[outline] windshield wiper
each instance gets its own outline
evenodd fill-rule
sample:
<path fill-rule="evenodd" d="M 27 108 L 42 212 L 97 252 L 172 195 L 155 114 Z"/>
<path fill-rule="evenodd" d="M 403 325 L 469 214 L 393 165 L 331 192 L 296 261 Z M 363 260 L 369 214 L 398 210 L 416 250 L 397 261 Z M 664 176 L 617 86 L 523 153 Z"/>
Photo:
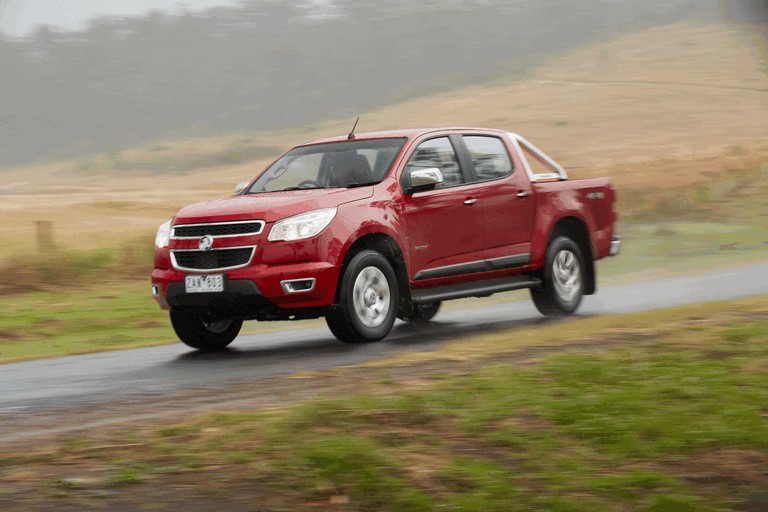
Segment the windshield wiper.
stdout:
<path fill-rule="evenodd" d="M 375 185 L 380 182 L 377 180 L 373 180 L 375 181 L 362 182 L 358 183 L 356 182 L 348 184 L 345 188 L 355 188 L 359 187 Z"/>
<path fill-rule="evenodd" d="M 285 191 L 304 190 L 323 189 L 328 187 L 321 186 L 307 187 L 302 187 L 292 186 L 294 187 L 289 187 L 279 190 L 281 191 Z"/>

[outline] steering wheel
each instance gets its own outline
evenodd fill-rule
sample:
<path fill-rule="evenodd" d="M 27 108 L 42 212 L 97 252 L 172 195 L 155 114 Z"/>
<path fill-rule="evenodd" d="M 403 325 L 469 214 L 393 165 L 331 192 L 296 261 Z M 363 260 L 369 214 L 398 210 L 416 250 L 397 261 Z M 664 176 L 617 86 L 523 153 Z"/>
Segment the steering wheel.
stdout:
<path fill-rule="evenodd" d="M 313 187 L 320 187 L 320 185 L 317 181 L 309 179 L 307 179 L 302 181 L 297 184 L 297 188 L 302 188 L 306 185 L 310 185 Z"/>

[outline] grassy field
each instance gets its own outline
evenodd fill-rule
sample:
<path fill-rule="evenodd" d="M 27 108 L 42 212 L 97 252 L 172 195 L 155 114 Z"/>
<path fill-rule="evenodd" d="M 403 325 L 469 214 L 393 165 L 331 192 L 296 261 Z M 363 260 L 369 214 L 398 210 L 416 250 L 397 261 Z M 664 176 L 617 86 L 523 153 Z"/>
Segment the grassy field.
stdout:
<path fill-rule="evenodd" d="M 326 384 L 314 399 L 275 410 L 222 411 L 179 422 L 93 430 L 0 453 L 0 508 L 18 510 L 100 509 L 121 506 L 145 510 L 211 510 L 259 507 L 272 510 L 633 510 L 644 511 L 763 510 L 766 502 L 768 451 L 768 296 L 748 300 L 613 317 L 575 320 L 463 340 L 434 353 L 403 353 L 393 360 L 372 362 L 365 368 L 336 369 L 304 376 Z M 339 392 L 354 384 L 357 393 Z"/>
<path fill-rule="evenodd" d="M 763 120 L 768 118 L 768 83 L 763 56 L 752 35 L 725 25 L 678 24 L 658 27 L 585 47 L 545 63 L 531 74 L 405 102 L 362 115 L 359 131 L 421 126 L 468 125 L 497 127 L 520 132 L 557 158 L 574 177 L 610 175 L 623 195 L 628 189 L 641 196 L 647 188 L 689 187 L 708 182 L 734 170 L 759 168 L 768 153 Z M 282 149 L 300 142 L 348 132 L 350 120 L 346 118 L 295 130 L 259 133 L 239 133 L 203 139 L 156 141 L 134 148 L 117 148 L 103 154 L 87 155 L 72 161 L 38 163 L 0 171 L 0 230 L 8 236 L 0 242 L 0 257 L 25 253 L 35 249 L 34 221 L 53 220 L 56 241 L 72 249 L 95 248 L 114 244 L 114 240 L 150 233 L 183 205 L 231 193 L 234 184 L 251 177 Z"/>

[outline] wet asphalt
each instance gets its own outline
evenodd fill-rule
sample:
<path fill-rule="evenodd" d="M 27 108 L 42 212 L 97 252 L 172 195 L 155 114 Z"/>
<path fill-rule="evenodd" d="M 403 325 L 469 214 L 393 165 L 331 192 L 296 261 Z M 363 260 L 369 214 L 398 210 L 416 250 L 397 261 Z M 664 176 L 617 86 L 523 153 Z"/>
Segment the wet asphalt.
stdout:
<path fill-rule="evenodd" d="M 390 356 L 401 351 L 431 351 L 448 342 L 501 329 L 549 323 L 534 309 L 525 290 L 512 297 L 522 299 L 489 306 L 442 310 L 431 325 L 417 328 L 398 322 L 390 336 L 380 342 L 354 346 L 345 345 L 337 341 L 326 328 L 295 328 L 295 324 L 285 323 L 285 331 L 241 336 L 223 353 L 203 354 L 193 351 L 180 343 L 162 346 L 0 365 L 0 418 L 18 418 L 50 409 L 63 410 L 72 407 L 130 400 L 147 400 L 178 391 L 197 390 L 218 392 L 230 385 L 259 378 L 289 375 L 299 372 L 344 366 Z M 626 313 L 696 303 L 737 298 L 768 293 L 768 262 L 724 271 L 602 288 L 596 295 L 585 298 L 578 313 L 582 317 Z"/>

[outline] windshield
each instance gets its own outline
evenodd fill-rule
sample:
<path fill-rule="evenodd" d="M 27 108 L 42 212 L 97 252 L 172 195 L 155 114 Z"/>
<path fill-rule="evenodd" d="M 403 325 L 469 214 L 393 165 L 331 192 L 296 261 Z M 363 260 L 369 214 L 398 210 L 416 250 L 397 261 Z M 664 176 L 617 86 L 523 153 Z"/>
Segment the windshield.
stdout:
<path fill-rule="evenodd" d="M 395 157 L 405 142 L 405 138 L 390 138 L 320 144 L 296 148 L 290 151 L 265 170 L 245 193 L 255 193 L 318 188 L 345 188 L 379 183 L 386 176 Z"/>

